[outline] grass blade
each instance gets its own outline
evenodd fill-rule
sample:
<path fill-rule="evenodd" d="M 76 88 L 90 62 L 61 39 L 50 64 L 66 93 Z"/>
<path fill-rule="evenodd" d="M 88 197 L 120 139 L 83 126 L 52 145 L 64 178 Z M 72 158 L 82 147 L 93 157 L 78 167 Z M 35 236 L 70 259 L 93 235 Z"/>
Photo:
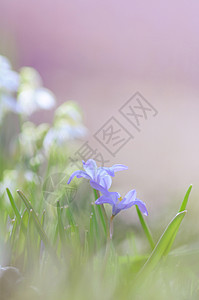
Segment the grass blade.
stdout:
<path fill-rule="evenodd" d="M 183 201 L 179 210 L 179 212 L 186 210 L 187 203 L 189 198 L 190 193 L 192 189 L 192 184 L 191 184 L 188 189 L 186 193 Z"/>
<path fill-rule="evenodd" d="M 185 210 L 187 205 L 190 193 L 192 189 L 192 185 L 190 185 L 188 189 L 182 202 L 181 206 L 179 210 L 179 212 L 181 212 Z M 164 253 L 164 256 L 167 256 L 170 251 L 171 248 L 175 239 L 177 233 L 177 229 L 176 231 L 176 234 L 173 235 L 173 237 L 170 242 L 167 248 Z M 179 225 L 180 227 L 180 224 Z"/>
<path fill-rule="evenodd" d="M 105 209 L 103 204 L 101 205 L 97 205 L 97 208 L 100 219 L 105 233 L 106 237 L 109 238 L 109 226 L 108 217 L 107 217 Z M 94 189 L 94 195 L 96 201 L 100 196 L 98 191 Z"/>
<path fill-rule="evenodd" d="M 165 251 L 173 238 L 173 236 L 176 236 L 177 232 L 182 221 L 186 213 L 186 211 L 182 211 L 175 216 L 168 225 L 164 232 L 160 238 L 153 251 L 143 267 L 140 273 L 139 274 L 143 273 L 144 272 L 145 274 L 149 272 L 156 267 L 156 266 L 162 257 L 164 255 Z"/>
<path fill-rule="evenodd" d="M 60 203 L 61 202 L 57 201 L 57 208 L 58 224 L 59 234 L 61 242 L 63 247 L 65 246 L 66 239 L 63 223 L 62 224 L 61 214 Z"/>
<path fill-rule="evenodd" d="M 55 252 L 53 248 L 51 246 L 47 236 L 41 225 L 36 213 L 30 202 L 22 192 L 23 191 L 17 190 L 17 192 L 20 197 L 24 203 L 27 208 L 30 214 L 30 210 L 32 210 L 32 215 L 34 223 L 39 234 L 45 246 L 48 250 L 53 259 L 58 266 L 59 266 L 59 262 Z"/>
<path fill-rule="evenodd" d="M 136 209 L 141 225 L 143 229 L 148 240 L 152 250 L 154 249 L 155 245 L 155 243 L 154 243 L 152 235 L 148 226 L 144 219 L 143 215 L 142 214 L 137 205 L 136 204 Z"/>
<path fill-rule="evenodd" d="M 20 224 L 21 221 L 21 216 L 15 202 L 13 197 L 9 189 L 10 188 L 6 188 L 6 191 L 12 207 L 17 219 Z"/>

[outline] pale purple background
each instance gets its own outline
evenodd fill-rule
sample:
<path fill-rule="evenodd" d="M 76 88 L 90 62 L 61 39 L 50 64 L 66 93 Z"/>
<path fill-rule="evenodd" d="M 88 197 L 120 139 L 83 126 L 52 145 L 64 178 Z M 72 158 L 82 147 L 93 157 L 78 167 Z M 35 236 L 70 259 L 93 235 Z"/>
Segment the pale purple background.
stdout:
<path fill-rule="evenodd" d="M 78 101 L 84 112 L 86 124 L 92 134 L 113 115 L 119 117 L 117 110 L 134 92 L 139 91 L 155 106 L 159 113 L 155 118 L 148 121 L 143 127 L 141 133 L 135 135 L 135 140 L 124 147 L 115 158 L 111 158 L 111 163 L 123 163 L 128 165 L 130 170 L 117 176 L 116 182 L 120 183 L 120 191 L 127 191 L 132 188 L 137 187 L 140 198 L 146 202 L 150 211 L 153 207 L 154 201 L 158 200 L 159 206 L 164 205 L 161 201 L 180 201 L 186 189 L 190 183 L 194 183 L 193 195 L 197 196 L 199 189 L 199 136 L 198 132 L 199 124 L 199 1 L 120 1 L 106 0 L 96 1 L 86 0 L 82 1 L 50 0 L 1 0 L 0 9 L 0 51 L 11 59 L 16 69 L 24 65 L 33 66 L 40 72 L 44 80 L 45 86 L 53 90 L 60 103 L 72 99 Z M 43 113 L 36 116 L 42 121 L 51 120 L 52 114 Z M 124 121 L 124 125 L 131 131 L 131 126 Z"/>

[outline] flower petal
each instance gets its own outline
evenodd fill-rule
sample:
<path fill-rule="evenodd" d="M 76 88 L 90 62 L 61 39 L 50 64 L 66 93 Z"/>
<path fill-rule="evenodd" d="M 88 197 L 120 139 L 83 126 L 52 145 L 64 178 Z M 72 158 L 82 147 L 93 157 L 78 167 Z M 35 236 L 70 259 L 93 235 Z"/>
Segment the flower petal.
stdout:
<path fill-rule="evenodd" d="M 91 179 L 89 175 L 84 171 L 78 170 L 79 171 L 75 171 L 74 174 L 73 172 L 68 181 L 68 185 L 76 175 L 77 178 L 79 178 L 83 177 L 87 179 Z"/>
<path fill-rule="evenodd" d="M 102 196 L 98 198 L 95 202 L 95 204 L 101 205 L 102 204 L 107 203 L 111 205 L 115 205 L 114 204 L 112 197 L 108 196 L 110 197 L 106 196 L 102 195 Z"/>
<path fill-rule="evenodd" d="M 122 164 L 116 164 L 112 166 L 112 168 L 114 171 L 115 172 L 126 170 L 128 169 L 128 167 Z"/>
<path fill-rule="evenodd" d="M 109 189 L 112 183 L 112 180 L 110 176 L 109 175 L 105 175 L 105 176 L 99 179 L 99 184 L 107 190 Z"/>
<path fill-rule="evenodd" d="M 56 102 L 55 98 L 52 92 L 49 90 L 45 88 L 40 88 L 35 90 L 35 101 L 37 104 L 38 108 L 46 110 L 50 109 L 54 107 Z"/>
<path fill-rule="evenodd" d="M 112 176 L 113 177 L 115 176 L 115 172 L 125 170 L 129 169 L 128 168 L 128 167 L 122 164 L 116 164 L 111 167 L 106 167 L 100 168 L 106 171 L 108 175 Z"/>
<path fill-rule="evenodd" d="M 101 192 L 103 195 L 108 196 L 109 196 L 110 192 L 109 194 L 108 190 L 101 185 L 92 180 L 90 182 L 91 187 L 92 187 L 97 190 Z"/>
<path fill-rule="evenodd" d="M 135 200 L 136 200 L 136 190 L 135 189 L 130 191 L 125 195 L 125 196 L 121 202 L 122 203 L 126 203 L 126 204 L 131 202 Z"/>
<path fill-rule="evenodd" d="M 132 190 L 130 191 L 129 191 L 123 199 L 123 200 L 117 203 L 117 208 L 120 210 L 124 210 L 129 208 L 134 205 L 134 203 L 136 200 L 136 190 Z"/>
<path fill-rule="evenodd" d="M 139 209 L 144 215 L 148 216 L 148 212 L 146 206 L 144 202 L 138 199 L 134 200 L 136 201 L 132 201 L 134 202 L 133 205 L 137 205 Z"/>
<path fill-rule="evenodd" d="M 83 162 L 83 166 L 86 172 L 91 178 L 91 179 L 95 180 L 97 173 L 97 167 L 96 163 L 93 159 L 89 159 L 89 160 L 86 161 L 88 162 L 81 161 Z"/>

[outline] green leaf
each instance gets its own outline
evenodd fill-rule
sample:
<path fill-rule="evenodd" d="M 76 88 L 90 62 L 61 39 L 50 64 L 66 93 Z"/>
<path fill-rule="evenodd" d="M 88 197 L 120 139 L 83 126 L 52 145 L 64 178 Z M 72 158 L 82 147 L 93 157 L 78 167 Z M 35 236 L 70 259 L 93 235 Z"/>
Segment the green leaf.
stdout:
<path fill-rule="evenodd" d="M 27 210 L 28 209 L 25 209 L 22 215 L 21 220 L 19 227 L 19 232 L 17 235 L 15 241 L 14 239 L 14 243 L 12 246 L 12 252 L 14 252 L 16 257 L 21 256 L 23 257 L 23 266 L 25 263 L 26 258 L 25 255 L 26 248 L 27 230 L 28 226 L 29 214 Z"/>
<path fill-rule="evenodd" d="M 22 192 L 23 191 L 17 190 L 17 192 L 20 197 L 24 203 L 27 208 L 30 214 L 30 210 L 32 210 L 32 215 L 35 226 L 46 248 L 48 249 L 49 253 L 50 254 L 57 265 L 59 268 L 59 262 L 55 252 L 51 245 L 45 232 L 37 216 L 36 212 L 35 212 L 33 207 L 32 207 L 31 203 Z"/>
<path fill-rule="evenodd" d="M 93 252 L 94 248 L 94 224 L 93 217 L 93 213 L 91 213 L 90 218 L 89 234 L 89 246 L 91 253 Z"/>
<path fill-rule="evenodd" d="M 101 205 L 95 205 L 97 206 L 98 214 L 102 224 L 104 231 L 105 234 L 108 239 L 109 239 L 109 224 L 107 215 L 103 204 Z M 96 201 L 100 196 L 98 191 L 94 189 L 92 190 L 94 190 L 94 195 Z"/>
<path fill-rule="evenodd" d="M 57 201 L 57 208 L 58 222 L 58 226 L 60 238 L 62 245 L 63 246 L 65 245 L 66 239 L 64 228 L 61 217 L 61 214 L 60 203 L 61 202 Z"/>
<path fill-rule="evenodd" d="M 6 188 L 6 191 L 12 207 L 16 216 L 17 219 L 20 224 L 21 218 L 21 216 L 15 202 L 13 197 L 9 189 L 10 188 Z"/>
<path fill-rule="evenodd" d="M 36 264 L 36 262 L 38 262 L 37 258 L 37 254 L 38 252 L 36 247 L 37 245 L 35 238 L 35 229 L 33 216 L 33 212 L 34 211 L 30 210 L 29 215 L 27 231 L 27 237 L 26 241 L 27 245 L 27 256 L 28 268 L 32 270 L 33 270 Z"/>
<path fill-rule="evenodd" d="M 150 256 L 143 267 L 138 276 L 142 273 L 147 274 L 156 267 L 163 255 L 164 255 L 165 251 L 170 244 L 173 239 L 173 236 L 176 236 L 177 232 L 182 221 L 186 213 L 186 211 L 182 211 L 177 214 L 171 221 L 168 225 L 155 247 Z"/>
<path fill-rule="evenodd" d="M 155 245 L 155 243 L 154 243 L 152 235 L 148 226 L 142 214 L 137 205 L 136 204 L 136 209 L 141 225 L 143 229 L 148 240 L 152 250 L 154 249 Z"/>
<path fill-rule="evenodd" d="M 181 206 L 179 210 L 179 212 L 181 212 L 185 210 L 188 202 L 189 197 L 192 187 L 192 185 L 190 185 L 188 189 L 182 202 Z M 164 253 L 164 256 L 167 256 L 168 254 L 169 253 L 174 241 L 178 230 L 176 230 L 176 233 L 175 233 L 170 241 L 170 243 L 169 243 L 167 248 Z M 180 227 L 180 224 L 179 225 Z"/>
<path fill-rule="evenodd" d="M 75 227 L 76 223 L 72 213 L 69 207 L 70 206 L 65 206 L 65 210 L 68 221 L 70 226 Z"/>
<path fill-rule="evenodd" d="M 186 193 L 183 201 L 179 210 L 179 212 L 186 210 L 186 208 L 189 196 L 192 189 L 192 184 L 191 184 L 188 189 Z"/>

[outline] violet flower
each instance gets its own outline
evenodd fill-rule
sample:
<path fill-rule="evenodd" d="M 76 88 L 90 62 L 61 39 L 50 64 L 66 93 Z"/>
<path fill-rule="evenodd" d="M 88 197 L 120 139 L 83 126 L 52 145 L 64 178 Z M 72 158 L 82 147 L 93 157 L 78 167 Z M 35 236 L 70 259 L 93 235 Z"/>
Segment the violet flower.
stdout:
<path fill-rule="evenodd" d="M 136 190 L 132 190 L 127 193 L 123 199 L 120 194 L 116 192 L 110 192 L 105 188 L 101 185 L 93 181 L 90 181 L 91 186 L 95 189 L 99 190 L 102 194 L 95 202 L 95 204 L 101 205 L 102 204 L 107 203 L 111 205 L 112 207 L 112 215 L 113 217 L 118 214 L 121 210 L 125 210 L 133 206 L 133 205 L 137 205 L 140 210 L 143 214 L 147 216 L 148 212 L 146 206 L 144 202 L 136 198 Z"/>
<path fill-rule="evenodd" d="M 92 159 L 90 159 L 86 161 L 88 162 L 81 161 L 83 162 L 83 167 L 85 171 L 81 170 L 75 171 L 70 177 L 68 181 L 68 185 L 76 175 L 77 178 L 85 178 L 99 185 L 103 188 L 107 190 L 109 189 L 112 183 L 112 181 L 111 177 L 115 177 L 115 172 L 125 170 L 129 169 L 128 168 L 127 166 L 120 164 L 113 165 L 112 167 L 97 167 L 96 162 Z"/>

